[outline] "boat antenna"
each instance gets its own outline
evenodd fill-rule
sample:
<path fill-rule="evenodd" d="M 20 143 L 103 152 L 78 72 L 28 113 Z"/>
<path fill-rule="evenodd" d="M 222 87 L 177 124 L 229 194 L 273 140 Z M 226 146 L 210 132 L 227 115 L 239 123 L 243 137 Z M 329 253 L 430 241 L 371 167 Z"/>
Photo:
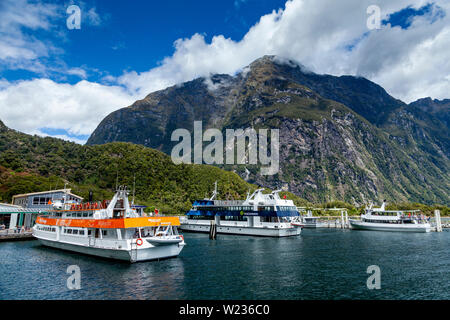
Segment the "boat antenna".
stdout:
<path fill-rule="evenodd" d="M 116 188 L 115 188 L 117 192 L 118 188 L 118 170 L 117 168 L 116 175 Z"/>
<path fill-rule="evenodd" d="M 64 187 L 64 200 L 63 198 L 64 202 L 65 204 L 67 200 L 67 191 L 66 190 L 67 182 L 65 182 Z"/>
<path fill-rule="evenodd" d="M 136 176 L 134 172 L 133 188 L 133 194 L 132 201 L 132 205 L 134 205 L 135 199 L 135 188 Z"/>
<path fill-rule="evenodd" d="M 218 195 L 217 188 L 217 181 L 215 181 L 214 185 L 215 187 L 212 195 L 210 199 L 208 200 L 214 200 L 217 195 Z"/>

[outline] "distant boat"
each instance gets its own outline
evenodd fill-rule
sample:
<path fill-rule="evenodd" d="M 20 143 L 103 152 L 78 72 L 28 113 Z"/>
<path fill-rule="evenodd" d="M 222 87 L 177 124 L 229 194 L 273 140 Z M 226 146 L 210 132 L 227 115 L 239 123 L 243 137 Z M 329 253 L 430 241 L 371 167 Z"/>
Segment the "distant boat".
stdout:
<path fill-rule="evenodd" d="M 199 200 L 195 201 L 191 209 L 182 220 L 180 228 L 184 231 L 199 232 L 210 232 L 211 228 L 215 228 L 215 231 L 219 234 L 230 234 L 256 236 L 281 237 L 294 236 L 301 234 L 301 227 L 293 226 L 289 219 L 293 217 L 298 217 L 299 213 L 292 200 L 281 199 L 279 196 L 279 190 L 271 192 L 270 194 L 263 194 L 263 189 L 258 189 L 251 194 L 248 194 L 246 200 L 231 201 L 215 200 L 217 193 L 217 182 L 211 199 Z"/>
<path fill-rule="evenodd" d="M 178 256 L 185 244 L 183 236 L 178 234 L 177 228 L 180 224 L 179 217 L 144 216 L 143 212 L 139 212 L 128 202 L 128 190 L 120 187 L 110 202 L 77 204 L 64 201 L 55 201 L 54 209 L 45 216 L 39 216 L 33 229 L 33 235 L 44 245 L 56 248 L 97 256 L 133 262 L 160 259 Z"/>
<path fill-rule="evenodd" d="M 431 226 L 421 214 L 420 215 L 418 210 L 403 211 L 397 210 L 385 210 L 386 201 L 380 208 L 374 208 L 372 203 L 365 209 L 365 213 L 361 215 L 361 220 L 351 219 L 349 220 L 350 226 L 354 229 L 380 231 L 390 231 L 413 232 L 431 232 Z"/>
<path fill-rule="evenodd" d="M 312 211 L 308 210 L 307 214 L 305 216 L 301 215 L 300 219 L 297 219 L 297 221 L 291 221 L 292 225 L 307 228 L 323 228 L 328 226 L 325 222 L 320 221 L 320 217 L 318 217 L 312 216 Z"/>

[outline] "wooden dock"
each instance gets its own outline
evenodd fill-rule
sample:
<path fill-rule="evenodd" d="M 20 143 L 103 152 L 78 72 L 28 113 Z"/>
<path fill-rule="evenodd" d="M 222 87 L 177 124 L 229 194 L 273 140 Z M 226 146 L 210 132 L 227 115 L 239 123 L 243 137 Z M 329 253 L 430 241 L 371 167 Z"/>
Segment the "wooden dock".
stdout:
<path fill-rule="evenodd" d="M 7 229 L 5 230 L 1 230 L 0 233 L 0 241 L 16 241 L 33 240 L 35 239 L 32 234 L 32 231 L 30 230 L 21 231 L 16 229 L 17 230 L 11 230 Z"/>

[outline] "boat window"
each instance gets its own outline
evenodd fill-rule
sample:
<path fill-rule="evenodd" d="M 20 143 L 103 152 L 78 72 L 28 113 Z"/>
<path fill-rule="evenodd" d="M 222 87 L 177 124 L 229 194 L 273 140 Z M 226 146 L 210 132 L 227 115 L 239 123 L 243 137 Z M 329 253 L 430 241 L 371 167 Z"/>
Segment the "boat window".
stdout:
<path fill-rule="evenodd" d="M 237 216 L 220 216 L 220 220 L 233 221 L 246 221 L 249 219 L 245 216 L 240 216 L 241 215 Z"/>
<path fill-rule="evenodd" d="M 78 230 L 74 229 L 76 230 L 73 230 L 73 234 L 78 234 Z"/>
<path fill-rule="evenodd" d="M 263 222 L 279 222 L 278 217 L 260 217 L 260 221 Z"/>

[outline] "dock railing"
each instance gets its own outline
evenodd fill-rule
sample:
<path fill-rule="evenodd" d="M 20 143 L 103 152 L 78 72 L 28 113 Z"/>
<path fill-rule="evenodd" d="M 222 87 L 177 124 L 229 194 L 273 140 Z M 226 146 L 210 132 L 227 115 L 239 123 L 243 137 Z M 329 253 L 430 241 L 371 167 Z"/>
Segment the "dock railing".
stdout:
<path fill-rule="evenodd" d="M 17 228 L 11 229 L 7 228 L 5 229 L 1 229 L 0 232 L 0 236 L 4 235 L 21 234 L 32 234 L 32 229 L 30 228 Z"/>

